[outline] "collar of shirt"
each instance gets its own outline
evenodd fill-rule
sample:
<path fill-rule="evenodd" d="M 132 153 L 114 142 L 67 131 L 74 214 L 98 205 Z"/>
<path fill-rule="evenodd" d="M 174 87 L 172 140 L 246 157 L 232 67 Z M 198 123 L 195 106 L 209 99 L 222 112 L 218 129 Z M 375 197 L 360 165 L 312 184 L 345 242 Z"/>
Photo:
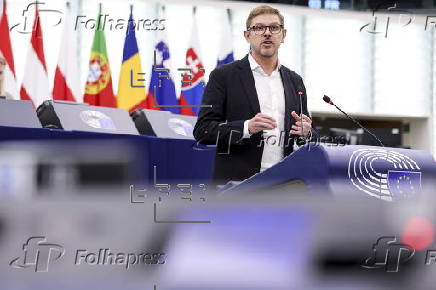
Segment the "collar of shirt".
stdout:
<path fill-rule="evenodd" d="M 257 63 L 253 56 L 252 56 L 250 52 L 248 55 L 248 58 L 250 65 L 251 70 L 254 71 L 258 72 L 265 76 L 268 76 L 264 71 L 261 66 Z M 277 74 L 281 66 L 279 59 L 278 62 L 276 69 L 272 72 L 271 76 Z"/>

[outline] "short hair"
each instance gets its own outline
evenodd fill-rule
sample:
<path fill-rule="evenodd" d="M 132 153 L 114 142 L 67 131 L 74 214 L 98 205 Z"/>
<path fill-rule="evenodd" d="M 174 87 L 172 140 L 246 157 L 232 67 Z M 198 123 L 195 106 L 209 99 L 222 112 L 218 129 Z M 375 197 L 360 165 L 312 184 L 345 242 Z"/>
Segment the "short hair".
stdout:
<path fill-rule="evenodd" d="M 283 25 L 284 25 L 284 19 L 283 15 L 279 12 L 279 10 L 267 5 L 262 5 L 260 6 L 259 6 L 250 11 L 249 15 L 246 21 L 246 27 L 247 29 L 250 27 L 252 19 L 256 17 L 257 16 L 265 14 L 273 14 L 278 16 L 280 20 L 280 24 Z"/>

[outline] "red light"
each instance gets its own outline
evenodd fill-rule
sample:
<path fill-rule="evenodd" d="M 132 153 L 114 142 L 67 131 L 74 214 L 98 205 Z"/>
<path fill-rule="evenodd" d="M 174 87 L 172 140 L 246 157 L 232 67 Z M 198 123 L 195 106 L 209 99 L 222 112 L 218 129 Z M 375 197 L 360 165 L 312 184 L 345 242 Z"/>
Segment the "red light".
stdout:
<path fill-rule="evenodd" d="M 419 217 L 415 217 L 410 219 L 409 219 L 404 228 L 401 238 L 402 242 L 412 247 L 416 250 L 422 250 L 428 247 L 433 243 L 434 237 L 434 228 L 433 224 L 426 219 Z"/>

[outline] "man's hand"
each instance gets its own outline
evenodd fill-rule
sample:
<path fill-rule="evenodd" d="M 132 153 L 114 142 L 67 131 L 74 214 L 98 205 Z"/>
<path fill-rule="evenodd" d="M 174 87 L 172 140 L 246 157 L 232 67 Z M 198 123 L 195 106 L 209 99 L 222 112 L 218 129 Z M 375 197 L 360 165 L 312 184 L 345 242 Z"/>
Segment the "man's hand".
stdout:
<path fill-rule="evenodd" d="M 295 125 L 292 125 L 292 129 L 290 130 L 290 134 L 302 136 L 309 136 L 307 135 L 311 132 L 312 126 L 312 120 L 307 116 L 303 114 L 302 113 L 302 117 L 301 117 L 294 111 L 293 110 L 291 114 L 295 121 Z"/>
<path fill-rule="evenodd" d="M 264 130 L 269 130 L 273 129 L 277 127 L 277 123 L 275 119 L 265 114 L 259 113 L 256 116 L 249 120 L 248 125 L 248 129 L 250 134 L 254 134 Z"/>

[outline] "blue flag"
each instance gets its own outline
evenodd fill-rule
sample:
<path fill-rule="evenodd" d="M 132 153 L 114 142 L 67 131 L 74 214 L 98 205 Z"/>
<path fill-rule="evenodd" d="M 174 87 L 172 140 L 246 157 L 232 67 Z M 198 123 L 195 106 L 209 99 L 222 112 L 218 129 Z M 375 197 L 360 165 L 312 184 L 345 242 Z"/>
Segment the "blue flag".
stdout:
<path fill-rule="evenodd" d="M 421 172 L 402 171 L 398 171 L 388 170 L 388 184 L 391 195 L 393 200 L 400 200 L 412 197 L 421 192 Z"/>
<path fill-rule="evenodd" d="M 175 84 L 170 74 L 170 54 L 168 45 L 163 36 L 158 42 L 155 47 L 155 56 L 151 77 L 148 95 L 148 97 L 155 98 L 161 110 L 169 111 L 176 114 L 180 112 L 179 108 L 174 106 L 178 105 L 175 88 Z"/>

